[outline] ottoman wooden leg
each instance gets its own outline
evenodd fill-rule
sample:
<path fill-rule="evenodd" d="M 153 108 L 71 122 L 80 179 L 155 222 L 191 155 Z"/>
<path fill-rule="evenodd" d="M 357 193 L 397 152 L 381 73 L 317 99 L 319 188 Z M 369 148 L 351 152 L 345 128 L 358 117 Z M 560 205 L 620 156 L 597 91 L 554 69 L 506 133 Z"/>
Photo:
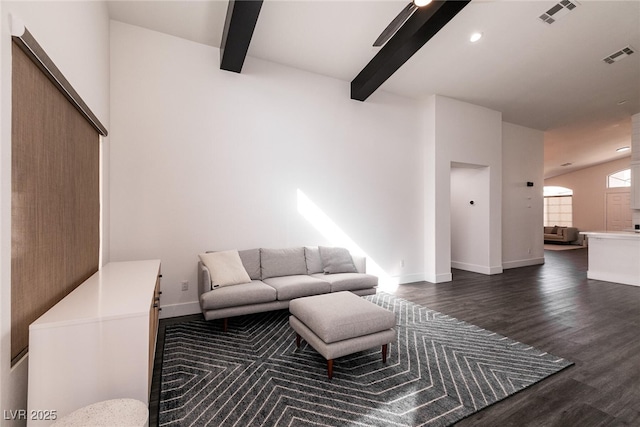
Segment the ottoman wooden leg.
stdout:
<path fill-rule="evenodd" d="M 328 379 L 331 380 L 333 375 L 333 359 L 329 359 L 328 361 L 327 359 L 327 365 Z"/>
<path fill-rule="evenodd" d="M 387 356 L 388 344 L 384 344 L 383 346 L 382 344 L 382 359 L 383 363 L 386 363 Z"/>
<path fill-rule="evenodd" d="M 299 348 L 301 343 L 301 337 L 297 332 L 296 335 L 296 344 L 297 348 Z"/>

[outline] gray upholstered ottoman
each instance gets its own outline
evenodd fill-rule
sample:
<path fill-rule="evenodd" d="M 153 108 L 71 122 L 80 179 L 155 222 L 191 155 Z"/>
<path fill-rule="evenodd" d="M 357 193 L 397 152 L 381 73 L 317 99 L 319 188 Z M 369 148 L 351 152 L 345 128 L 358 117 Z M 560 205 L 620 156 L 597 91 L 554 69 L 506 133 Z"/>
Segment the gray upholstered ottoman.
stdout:
<path fill-rule="evenodd" d="M 289 307 L 291 315 L 289 319 L 290 325 L 296 332 L 296 343 L 299 348 L 301 337 L 327 360 L 328 376 L 331 380 L 333 373 L 333 359 L 378 346 L 382 346 L 382 361 L 386 363 L 387 348 L 388 344 L 396 339 L 394 313 L 368 301 L 348 291 L 340 292 L 300 298 L 292 300 Z"/>

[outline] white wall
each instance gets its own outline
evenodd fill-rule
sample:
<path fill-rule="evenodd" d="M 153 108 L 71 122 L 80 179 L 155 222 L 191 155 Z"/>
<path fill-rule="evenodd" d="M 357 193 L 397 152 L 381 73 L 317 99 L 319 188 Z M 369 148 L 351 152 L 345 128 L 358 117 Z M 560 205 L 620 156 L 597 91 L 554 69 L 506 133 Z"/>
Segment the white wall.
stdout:
<path fill-rule="evenodd" d="M 503 268 L 511 268 L 544 263 L 543 232 L 543 200 L 544 132 L 508 123 L 502 123 L 502 135 L 503 177 L 502 184 L 503 198 L 502 215 L 503 249 Z M 527 187 L 527 182 L 534 182 L 534 187 Z"/>
<path fill-rule="evenodd" d="M 11 283 L 11 70 L 11 42 L 9 25 L 9 13 L 21 20 L 103 124 L 109 129 L 109 23 L 106 4 L 102 2 L 59 2 L 55 1 L 37 2 L 13 2 L 1 1 L 0 6 L 0 216 L 0 403 L 2 411 L 26 409 L 27 358 L 23 358 L 15 367 L 10 367 Z M 108 198 L 103 197 L 103 214 L 108 211 Z M 108 138 L 103 143 L 103 158 L 108 148 Z M 108 243 L 103 241 L 102 251 L 108 255 Z M 104 222 L 103 233 L 108 231 L 108 217 Z M 2 425 L 13 425 L 11 421 L 2 419 Z M 15 425 L 26 424 L 23 419 Z M 108 177 L 103 174 L 103 180 L 108 181 Z"/>
<path fill-rule="evenodd" d="M 365 103 L 349 100 L 349 83 L 248 57 L 241 75 L 219 70 L 218 49 L 114 21 L 111 28 L 111 260 L 158 258 L 162 260 L 163 317 L 198 311 L 196 277 L 197 254 L 209 250 L 325 244 L 357 245 L 383 270 L 383 274 L 401 282 L 423 280 L 422 207 L 422 170 L 417 103 L 379 91 Z M 322 235 L 297 209 L 299 189 L 351 239 Z M 189 291 L 181 291 L 182 280 L 189 280 Z"/>
<path fill-rule="evenodd" d="M 485 108 L 441 96 L 435 95 L 427 99 L 422 109 L 423 119 L 428 124 L 422 129 L 425 147 L 424 155 L 425 173 L 425 279 L 435 283 L 451 281 L 451 163 L 459 163 L 483 166 L 489 168 L 489 178 L 488 217 L 485 226 L 489 234 L 487 262 L 481 266 L 488 274 L 500 273 L 502 269 L 502 252 L 501 211 L 502 195 L 501 176 L 502 166 L 502 130 L 501 113 Z"/>

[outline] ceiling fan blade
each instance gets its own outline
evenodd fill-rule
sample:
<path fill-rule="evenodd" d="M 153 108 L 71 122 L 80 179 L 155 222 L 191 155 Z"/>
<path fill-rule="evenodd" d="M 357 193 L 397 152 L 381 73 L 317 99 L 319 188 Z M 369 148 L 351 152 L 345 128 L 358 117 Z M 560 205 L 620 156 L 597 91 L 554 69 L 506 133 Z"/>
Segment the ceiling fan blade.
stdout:
<path fill-rule="evenodd" d="M 398 30 L 415 11 L 418 7 L 411 1 L 391 22 L 384 30 L 376 40 L 373 45 L 375 47 L 379 47 L 385 44 Z"/>

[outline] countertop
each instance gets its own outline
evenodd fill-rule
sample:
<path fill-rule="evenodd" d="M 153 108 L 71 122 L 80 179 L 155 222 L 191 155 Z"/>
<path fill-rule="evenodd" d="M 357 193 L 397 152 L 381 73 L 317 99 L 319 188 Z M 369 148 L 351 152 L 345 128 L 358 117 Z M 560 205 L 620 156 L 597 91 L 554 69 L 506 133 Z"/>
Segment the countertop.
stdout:
<path fill-rule="evenodd" d="M 640 239 L 640 232 L 628 231 L 583 231 L 579 233 L 594 238 L 621 239 Z"/>
<path fill-rule="evenodd" d="M 160 267 L 160 260 L 145 260 L 147 261 L 116 262 L 107 264 L 30 325 L 30 329 L 65 325 L 85 322 L 89 319 L 95 321 L 113 318 L 148 314 L 151 302 L 153 288 L 149 289 L 149 285 L 154 287 Z"/>

